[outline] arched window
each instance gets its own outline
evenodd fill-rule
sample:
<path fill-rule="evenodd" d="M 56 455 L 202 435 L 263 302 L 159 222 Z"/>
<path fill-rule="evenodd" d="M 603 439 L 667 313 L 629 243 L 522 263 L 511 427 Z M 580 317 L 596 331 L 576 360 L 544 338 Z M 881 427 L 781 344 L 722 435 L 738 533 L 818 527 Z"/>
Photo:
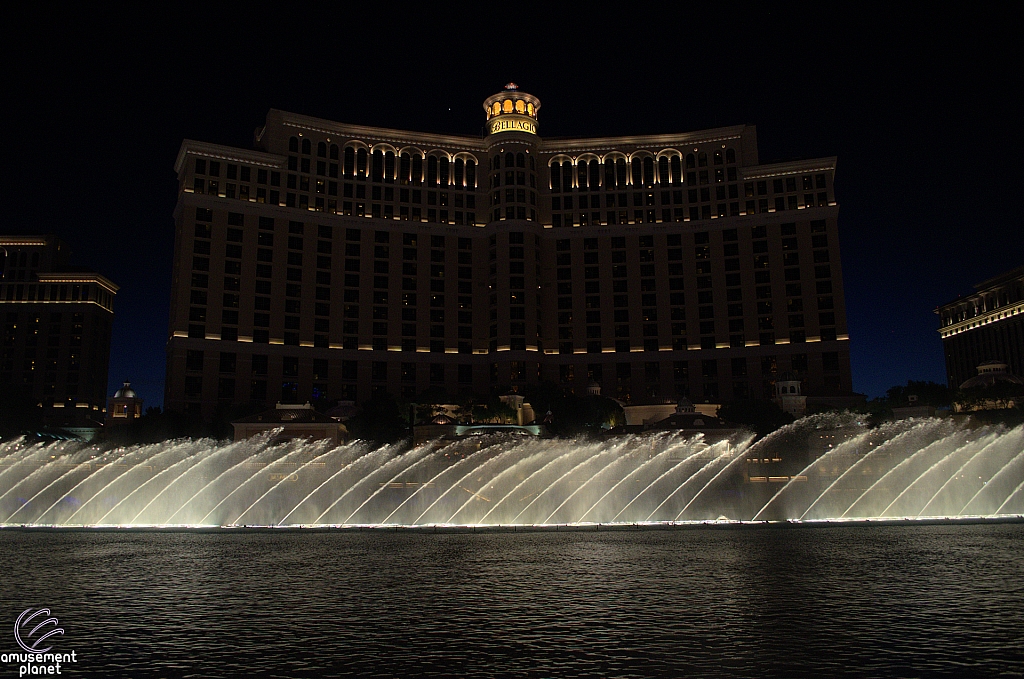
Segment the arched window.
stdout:
<path fill-rule="evenodd" d="M 616 166 L 616 183 L 618 188 L 625 188 L 627 184 L 627 167 L 625 158 L 618 158 L 615 164 Z"/>
<path fill-rule="evenodd" d="M 437 184 L 438 160 L 435 156 L 429 156 L 427 162 L 427 184 L 433 186 Z"/>
<path fill-rule="evenodd" d="M 673 156 L 671 160 L 672 182 L 673 185 L 681 185 L 682 181 L 682 176 L 681 161 L 679 156 Z"/>
<path fill-rule="evenodd" d="M 589 162 L 589 188 L 592 190 L 597 190 L 600 186 L 600 165 L 596 159 Z"/>
<path fill-rule="evenodd" d="M 522 153 L 518 153 L 516 157 L 516 166 L 521 168 L 525 168 L 525 155 Z"/>
<path fill-rule="evenodd" d="M 414 155 L 412 161 L 412 171 L 411 180 L 414 185 L 421 185 L 423 178 L 423 158 L 419 155 Z"/>
<path fill-rule="evenodd" d="M 395 171 L 395 155 L 392 151 L 385 152 L 384 161 L 384 178 L 386 183 L 394 183 Z"/>
<path fill-rule="evenodd" d="M 442 186 L 446 186 L 450 183 L 449 179 L 450 161 L 446 156 L 439 159 L 439 182 Z"/>
<path fill-rule="evenodd" d="M 669 168 L 669 158 L 663 155 L 659 160 L 658 167 L 659 165 L 659 183 L 666 185 L 670 183 Z"/>
<path fill-rule="evenodd" d="M 501 156 L 497 154 L 492 160 L 492 170 L 499 170 L 501 166 Z"/>
<path fill-rule="evenodd" d="M 577 166 L 577 185 L 581 190 L 585 190 L 588 188 L 588 184 L 587 161 L 578 161 Z"/>
<path fill-rule="evenodd" d="M 318 142 L 317 153 L 318 157 L 326 157 L 327 151 L 327 147 L 326 143 L 321 141 L 322 142 Z"/>
<path fill-rule="evenodd" d="M 550 183 L 552 192 L 556 193 L 561 192 L 561 182 L 560 163 L 555 163 L 550 166 Z"/>
<path fill-rule="evenodd" d="M 606 160 L 604 165 L 605 169 L 605 174 L 604 187 L 607 189 L 612 189 L 616 188 L 615 167 L 614 160 Z"/>
<path fill-rule="evenodd" d="M 515 166 L 515 157 L 513 153 L 510 152 L 505 155 L 505 168 L 511 168 Z"/>
<path fill-rule="evenodd" d="M 466 164 L 466 185 L 468 189 L 476 189 L 476 163 L 472 160 L 468 160 Z"/>
<path fill-rule="evenodd" d="M 337 144 L 331 144 L 330 149 L 330 159 L 335 160 L 339 160 L 339 148 Z"/>
<path fill-rule="evenodd" d="M 573 171 L 572 164 L 569 160 L 562 163 L 562 177 L 563 191 L 571 191 L 573 183 Z"/>
<path fill-rule="evenodd" d="M 311 141 L 307 138 L 303 138 L 302 143 L 302 153 L 308 155 L 311 153 Z"/>
<path fill-rule="evenodd" d="M 372 158 L 371 177 L 373 182 L 381 182 L 383 175 L 383 153 L 379 150 L 373 151 Z"/>
<path fill-rule="evenodd" d="M 644 185 L 651 188 L 654 184 L 655 179 L 654 174 L 654 160 L 650 157 L 646 157 L 643 159 Z"/>
<path fill-rule="evenodd" d="M 454 161 L 454 183 L 457 188 L 464 188 L 464 162 L 460 157 Z"/>
<path fill-rule="evenodd" d="M 642 171 L 642 162 L 638 157 L 631 160 L 631 178 L 633 186 L 639 187 L 643 184 Z"/>
<path fill-rule="evenodd" d="M 686 168 L 691 169 L 695 168 L 695 157 L 693 153 L 686 155 Z"/>
<path fill-rule="evenodd" d="M 399 184 L 406 184 L 409 182 L 411 169 L 411 157 L 407 152 L 403 152 L 400 157 L 399 164 Z"/>
<path fill-rule="evenodd" d="M 735 150 L 732 148 L 728 148 L 726 151 L 726 163 L 735 163 L 736 159 Z"/>
<path fill-rule="evenodd" d="M 515 108 L 516 112 L 521 114 L 525 112 L 526 108 L 524 100 L 517 100 L 515 104 Z"/>
<path fill-rule="evenodd" d="M 289 151 L 292 152 L 297 153 L 299 149 L 299 145 L 298 138 L 293 136 L 289 140 Z"/>
<path fill-rule="evenodd" d="M 356 176 L 360 178 L 365 178 L 367 174 L 367 161 L 368 155 L 366 149 L 361 148 L 357 151 L 356 158 Z"/>
<path fill-rule="evenodd" d="M 716 151 L 714 155 L 714 165 L 723 165 L 723 155 L 720 151 Z"/>
<path fill-rule="evenodd" d="M 504 113 L 511 113 L 513 110 L 513 104 L 511 100 L 505 100 L 502 105 L 502 109 Z"/>
<path fill-rule="evenodd" d="M 707 152 L 700 152 L 698 155 L 698 167 L 706 167 L 708 164 Z"/>
<path fill-rule="evenodd" d="M 355 159 L 355 153 L 353 147 L 346 147 L 344 151 L 344 158 L 343 175 L 346 177 L 352 177 L 354 173 Z"/>
<path fill-rule="evenodd" d="M 501 107 L 500 102 L 494 102 L 491 111 L 492 115 L 499 115 L 501 111 Z"/>

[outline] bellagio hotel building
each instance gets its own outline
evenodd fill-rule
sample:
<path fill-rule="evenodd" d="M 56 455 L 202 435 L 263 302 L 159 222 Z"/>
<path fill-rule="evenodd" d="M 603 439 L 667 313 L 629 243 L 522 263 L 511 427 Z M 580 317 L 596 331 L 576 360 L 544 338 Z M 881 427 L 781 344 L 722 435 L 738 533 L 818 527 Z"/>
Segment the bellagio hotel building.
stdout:
<path fill-rule="evenodd" d="M 308 402 L 328 407 L 340 400 L 363 402 L 382 392 L 411 401 L 427 390 L 451 395 L 514 391 L 545 380 L 581 394 L 596 390 L 630 404 L 687 397 L 699 403 L 771 397 L 776 375 L 795 372 L 810 400 L 850 394 L 851 380 L 833 181 L 835 157 L 760 165 L 754 126 L 743 125 L 679 134 L 545 140 L 538 133 L 539 99 L 510 85 L 485 101 L 483 136 L 451 136 L 351 125 L 271 109 L 251 151 L 186 139 L 177 157 L 178 192 L 165 406 L 208 417 L 225 404 Z"/>

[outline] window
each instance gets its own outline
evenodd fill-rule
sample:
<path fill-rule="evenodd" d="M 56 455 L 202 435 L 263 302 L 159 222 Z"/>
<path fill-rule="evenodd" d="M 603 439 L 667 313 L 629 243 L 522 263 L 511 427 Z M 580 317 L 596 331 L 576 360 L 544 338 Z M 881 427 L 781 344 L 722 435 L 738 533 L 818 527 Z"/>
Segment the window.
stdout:
<path fill-rule="evenodd" d="M 203 371 L 204 353 L 202 350 L 188 350 L 186 353 L 186 370 L 193 371 Z"/>

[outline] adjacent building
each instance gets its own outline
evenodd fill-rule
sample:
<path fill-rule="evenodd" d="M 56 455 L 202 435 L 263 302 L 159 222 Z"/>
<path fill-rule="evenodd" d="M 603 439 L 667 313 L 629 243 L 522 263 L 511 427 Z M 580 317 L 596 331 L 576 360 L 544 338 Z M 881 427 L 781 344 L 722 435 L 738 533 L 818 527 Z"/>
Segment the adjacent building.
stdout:
<path fill-rule="evenodd" d="M 279 442 L 299 438 L 318 440 L 325 439 L 335 446 L 347 439 L 347 429 L 338 421 L 315 410 L 310 404 L 278 404 L 269 410 L 232 422 L 234 433 L 234 440 L 240 441 L 265 432 L 275 432 L 272 439 Z M 280 480 L 288 475 L 278 475 Z"/>
<path fill-rule="evenodd" d="M 54 426 L 80 430 L 84 435 L 99 428 L 104 417 L 114 298 L 119 287 L 101 274 L 68 265 L 68 247 L 53 235 L 42 236 L 0 236 L 0 259 L 3 263 L 0 287 L 0 388 L 20 393 L 42 408 L 45 421 Z"/>
<path fill-rule="evenodd" d="M 942 339 L 946 363 L 947 383 L 951 389 L 959 389 L 963 383 L 976 376 L 979 366 L 988 362 L 1003 363 L 1010 374 L 1024 375 L 1024 265 L 975 285 L 975 292 L 938 307 L 935 311 L 940 317 L 939 333 Z"/>
<path fill-rule="evenodd" d="M 510 85 L 484 101 L 484 136 L 452 136 L 352 125 L 271 109 L 250 150 L 186 140 L 177 156 L 178 195 L 165 406 L 210 417 L 221 405 L 247 402 L 332 404 L 340 399 L 363 402 L 382 391 L 410 400 L 426 390 L 482 394 L 519 390 L 546 380 L 585 394 L 592 385 L 628 404 L 686 397 L 698 402 L 772 397 L 777 374 L 799 374 L 804 395 L 826 399 L 852 392 L 834 187 L 835 157 L 760 164 L 754 126 L 742 125 L 688 133 L 546 140 L 539 135 L 539 99 Z"/>

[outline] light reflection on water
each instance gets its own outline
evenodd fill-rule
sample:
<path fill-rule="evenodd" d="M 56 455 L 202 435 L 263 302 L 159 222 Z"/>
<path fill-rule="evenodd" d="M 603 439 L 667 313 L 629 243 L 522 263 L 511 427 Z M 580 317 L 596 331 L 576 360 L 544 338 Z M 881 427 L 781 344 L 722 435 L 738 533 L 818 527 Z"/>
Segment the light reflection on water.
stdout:
<path fill-rule="evenodd" d="M 54 650 L 77 650 L 79 675 L 193 677 L 220 676 L 673 676 L 774 677 L 811 676 L 1020 676 L 1024 667 L 1024 523 L 996 525 L 922 526 L 863 526 L 597 532 L 449 534 L 369 532 L 0 532 L 0 622 L 11 621 L 28 606 L 49 606 L 67 633 Z"/>

